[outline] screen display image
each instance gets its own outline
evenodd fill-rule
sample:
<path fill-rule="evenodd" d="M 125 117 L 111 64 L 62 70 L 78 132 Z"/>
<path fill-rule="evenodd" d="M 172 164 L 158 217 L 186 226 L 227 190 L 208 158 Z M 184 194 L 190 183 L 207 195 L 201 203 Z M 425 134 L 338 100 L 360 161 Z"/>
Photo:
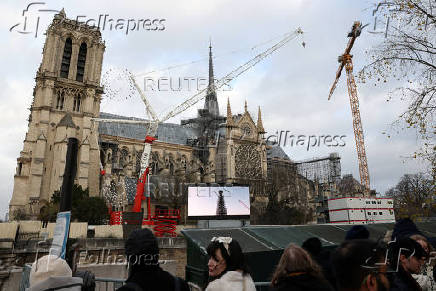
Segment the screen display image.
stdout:
<path fill-rule="evenodd" d="M 241 186 L 234 186 L 230 187 L 188 187 L 188 217 L 195 218 L 214 218 L 225 219 L 250 217 L 250 200 L 249 187 Z"/>

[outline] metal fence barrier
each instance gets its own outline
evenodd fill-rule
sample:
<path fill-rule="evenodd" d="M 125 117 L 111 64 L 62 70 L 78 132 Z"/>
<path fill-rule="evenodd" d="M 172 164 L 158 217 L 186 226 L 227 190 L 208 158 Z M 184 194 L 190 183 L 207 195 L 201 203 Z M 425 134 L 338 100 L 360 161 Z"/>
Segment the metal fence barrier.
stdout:
<path fill-rule="evenodd" d="M 114 291 L 118 288 L 122 286 L 126 280 L 122 279 L 108 278 L 97 277 L 95 278 L 96 284 L 96 291 Z M 267 291 L 269 287 L 270 283 L 271 282 L 255 282 L 256 290 L 259 291 Z M 190 286 L 191 291 L 198 291 L 201 289 L 197 289 L 191 285 Z"/>
<path fill-rule="evenodd" d="M 255 282 L 256 290 L 259 291 L 265 291 L 269 290 L 269 287 L 271 283 L 269 282 Z"/>
<path fill-rule="evenodd" d="M 96 277 L 95 280 L 96 284 L 96 288 L 95 291 L 113 291 L 120 287 L 124 284 L 125 280 L 123 279 L 112 278 L 108 278 Z"/>

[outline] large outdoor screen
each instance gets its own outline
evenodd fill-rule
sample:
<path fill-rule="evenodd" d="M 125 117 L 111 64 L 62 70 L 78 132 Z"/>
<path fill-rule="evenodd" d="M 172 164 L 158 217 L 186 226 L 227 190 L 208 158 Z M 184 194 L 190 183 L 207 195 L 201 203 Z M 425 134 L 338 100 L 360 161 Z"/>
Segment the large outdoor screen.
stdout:
<path fill-rule="evenodd" d="M 234 186 L 230 187 L 188 187 L 188 217 L 195 219 L 228 219 L 249 218 L 250 212 L 250 200 L 249 187 L 241 186 Z"/>

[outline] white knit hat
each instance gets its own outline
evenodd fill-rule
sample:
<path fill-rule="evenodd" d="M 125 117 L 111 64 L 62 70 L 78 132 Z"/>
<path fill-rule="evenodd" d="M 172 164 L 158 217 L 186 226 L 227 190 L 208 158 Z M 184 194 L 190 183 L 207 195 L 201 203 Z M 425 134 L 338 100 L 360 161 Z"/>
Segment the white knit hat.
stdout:
<path fill-rule="evenodd" d="M 72 277 L 72 271 L 66 261 L 54 255 L 47 255 L 40 258 L 32 264 L 29 281 L 31 287 L 32 286 L 49 278 L 53 276 L 63 276 Z"/>

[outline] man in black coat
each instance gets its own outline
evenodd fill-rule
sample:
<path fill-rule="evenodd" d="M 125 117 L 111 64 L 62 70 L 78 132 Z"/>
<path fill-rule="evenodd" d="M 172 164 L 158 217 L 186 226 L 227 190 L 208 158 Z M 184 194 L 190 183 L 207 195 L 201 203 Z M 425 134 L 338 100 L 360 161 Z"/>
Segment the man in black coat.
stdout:
<path fill-rule="evenodd" d="M 391 267 L 396 269 L 397 271 L 394 275 L 391 281 L 391 290 L 398 291 L 414 290 L 418 291 L 422 290 L 420 286 L 412 276 L 412 274 L 419 274 L 422 266 L 425 262 L 428 255 L 418 242 L 410 238 L 401 238 L 391 243 L 389 247 L 389 260 Z"/>
<path fill-rule="evenodd" d="M 180 278 L 176 277 L 165 271 L 159 266 L 159 251 L 157 239 L 149 229 L 139 229 L 133 231 L 129 236 L 125 244 L 125 252 L 127 257 L 129 270 L 129 275 L 125 285 L 116 290 L 118 291 L 189 291 L 188 284 Z"/>

